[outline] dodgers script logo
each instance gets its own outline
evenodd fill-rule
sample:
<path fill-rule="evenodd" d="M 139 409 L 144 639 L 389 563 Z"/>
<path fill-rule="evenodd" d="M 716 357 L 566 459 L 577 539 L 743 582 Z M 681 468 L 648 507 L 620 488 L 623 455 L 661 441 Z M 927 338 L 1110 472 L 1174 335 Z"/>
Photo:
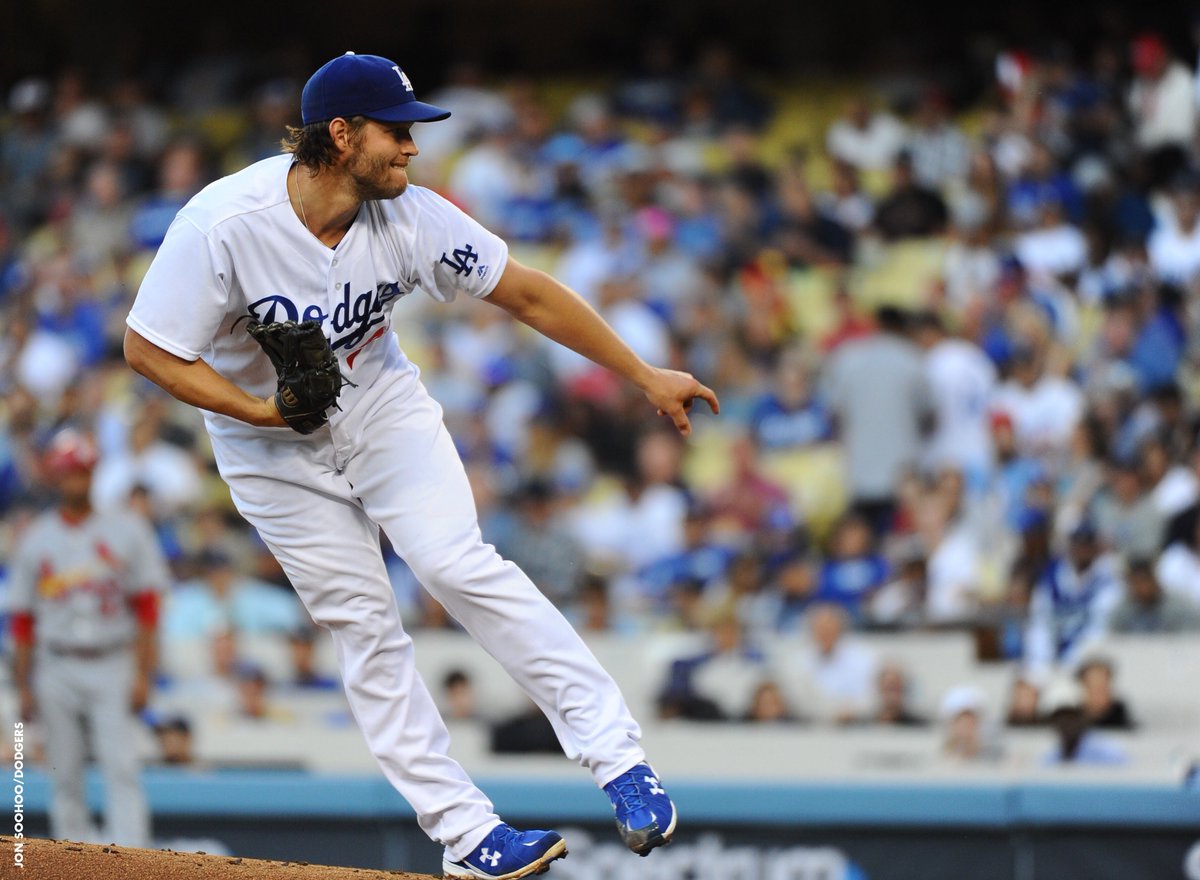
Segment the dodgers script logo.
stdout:
<path fill-rule="evenodd" d="M 282 295 L 271 295 L 247 304 L 248 312 L 255 320 L 265 324 L 280 321 L 300 321 L 315 320 L 325 328 L 327 320 L 332 331 L 330 342 L 332 350 L 354 349 L 365 340 L 370 341 L 382 335 L 387 317 L 387 306 L 408 293 L 395 282 L 381 283 L 373 290 L 365 291 L 352 298 L 348 281 L 343 285 L 341 300 L 332 308 L 332 314 L 325 313 L 320 305 L 310 304 L 301 309 L 292 299 Z M 354 351 L 349 358 L 352 364 Z"/>

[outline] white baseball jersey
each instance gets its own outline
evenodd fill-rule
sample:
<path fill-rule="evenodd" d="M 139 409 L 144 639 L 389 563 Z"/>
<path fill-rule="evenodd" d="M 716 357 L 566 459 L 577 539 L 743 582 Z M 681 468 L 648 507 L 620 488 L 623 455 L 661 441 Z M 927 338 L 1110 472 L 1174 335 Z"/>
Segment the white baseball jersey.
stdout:
<path fill-rule="evenodd" d="M 438 301 L 451 302 L 460 292 L 477 297 L 489 295 L 503 272 L 508 257 L 505 243 L 443 198 L 416 185 L 394 200 L 364 202 L 352 226 L 335 249 L 317 240 L 298 219 L 288 197 L 287 176 L 292 157 L 283 155 L 264 160 L 207 186 L 179 212 L 144 279 L 127 322 L 132 329 L 161 348 L 187 360 L 202 358 L 228 379 L 251 394 L 265 397 L 275 392 L 276 374 L 266 355 L 236 320 L 248 314 L 261 322 L 319 320 L 349 380 L 330 419 L 335 425 L 387 368 L 406 363 L 390 324 L 392 306 L 418 286 Z M 228 417 L 206 412 L 209 431 L 216 440 L 273 433 L 299 441 L 306 439 L 289 428 L 257 428 Z"/>
<path fill-rule="evenodd" d="M 118 509 L 101 515 L 94 513 L 79 523 L 68 522 L 57 510 L 38 517 L 23 538 L 13 560 L 10 586 L 11 612 L 31 612 L 37 620 L 37 642 L 46 647 L 67 650 L 102 650 L 132 643 L 135 631 L 135 617 L 128 598 L 148 591 L 161 592 L 170 582 L 166 564 L 150 525 L 138 515 Z"/>
<path fill-rule="evenodd" d="M 179 213 L 142 285 L 127 324 L 151 342 L 183 359 L 203 358 L 236 385 L 259 397 L 274 393 L 277 381 L 271 362 L 237 321 L 248 314 L 261 321 L 319 320 L 348 381 L 327 426 L 305 437 L 287 428 L 257 428 L 223 416 L 205 414 L 215 456 L 235 504 L 275 555 L 314 621 L 331 632 L 353 714 L 388 779 L 415 808 L 422 829 L 443 843 L 448 861 L 463 860 L 499 822 L 491 803 L 448 754 L 449 736 L 432 697 L 419 676 L 378 545 L 381 529 L 427 590 L 499 661 L 550 719 L 568 755 L 585 763 L 600 786 L 646 758 L 638 743 L 640 732 L 618 689 L 564 617 L 522 572 L 482 540 L 467 474 L 442 421 L 441 408 L 428 394 L 389 328 L 391 306 L 418 286 L 441 302 L 461 293 L 481 298 L 492 291 L 508 263 L 505 243 L 443 199 L 415 185 L 394 200 L 365 203 L 337 248 L 326 247 L 307 230 L 288 200 L 287 177 L 291 157 L 270 158 L 206 187 Z"/>
<path fill-rule="evenodd" d="M 925 357 L 925 371 L 936 411 L 936 430 L 928 445 L 927 462 L 936 468 L 949 464 L 962 467 L 983 469 L 990 463 L 992 454 L 989 421 L 989 407 L 996 383 L 996 370 L 987 356 L 974 344 L 958 339 L 947 339 L 930 348 Z"/>

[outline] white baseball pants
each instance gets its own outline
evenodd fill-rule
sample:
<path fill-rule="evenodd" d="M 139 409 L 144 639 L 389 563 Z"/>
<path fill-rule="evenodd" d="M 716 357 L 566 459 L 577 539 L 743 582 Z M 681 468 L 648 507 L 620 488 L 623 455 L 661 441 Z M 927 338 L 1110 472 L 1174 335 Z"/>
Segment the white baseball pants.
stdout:
<path fill-rule="evenodd" d="M 338 416 L 329 433 L 322 429 L 314 442 L 267 438 L 214 444 L 218 464 L 241 514 L 254 525 L 283 568 L 316 623 L 331 630 L 351 709 L 386 777 L 415 809 L 422 830 L 447 847 L 447 857 L 456 862 L 468 855 L 499 821 L 490 802 L 448 754 L 449 734 L 414 664 L 412 639 L 405 632 L 378 545 L 378 526 L 424 586 L 506 670 L 548 716 L 567 755 L 586 766 L 601 786 L 643 759 L 639 730 L 617 686 L 564 617 L 516 566 L 482 541 L 471 488 L 438 406 L 418 380 L 416 368 L 406 365 L 379 385 L 378 393 Z"/>

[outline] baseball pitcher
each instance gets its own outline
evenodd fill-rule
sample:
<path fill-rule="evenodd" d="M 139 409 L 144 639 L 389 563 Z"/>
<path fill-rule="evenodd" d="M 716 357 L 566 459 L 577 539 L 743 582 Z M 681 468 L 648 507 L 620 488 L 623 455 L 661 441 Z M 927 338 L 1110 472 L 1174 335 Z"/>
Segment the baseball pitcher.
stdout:
<path fill-rule="evenodd" d="M 510 259 L 505 243 L 432 191 L 408 184 L 407 167 L 418 155 L 412 126 L 446 118 L 450 112 L 417 100 L 405 71 L 388 59 L 349 52 L 317 69 L 302 93 L 302 127 L 289 130 L 284 153 L 210 184 L 180 211 L 147 274 L 127 321 L 125 352 L 130 365 L 181 400 L 203 409 L 217 464 L 239 510 L 273 551 L 314 620 L 331 631 L 353 713 L 387 778 L 415 808 L 421 828 L 445 847 L 443 873 L 454 878 L 516 878 L 541 872 L 567 848 L 554 831 L 519 831 L 501 822 L 488 799 L 447 754 L 448 732 L 414 666 L 412 642 L 403 627 L 376 538 L 380 528 L 426 588 L 497 659 L 549 717 L 566 753 L 581 762 L 611 799 L 620 833 L 629 847 L 642 855 L 672 839 L 676 810 L 639 747 L 640 732 L 617 687 L 564 618 L 519 569 L 482 541 L 469 483 L 441 415 L 391 331 L 392 307 L 418 287 L 442 303 L 461 295 L 481 299 L 638 385 L 651 405 L 687 435 L 691 402 L 698 397 L 718 410 L 715 394 L 688 374 L 657 368 L 643 362 L 579 296 L 552 278 Z"/>

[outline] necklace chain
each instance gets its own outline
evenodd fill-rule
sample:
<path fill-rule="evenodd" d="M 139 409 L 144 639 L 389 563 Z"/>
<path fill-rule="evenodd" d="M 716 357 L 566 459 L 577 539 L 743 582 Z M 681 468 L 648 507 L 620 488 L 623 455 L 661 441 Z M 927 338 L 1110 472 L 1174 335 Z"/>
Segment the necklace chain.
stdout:
<path fill-rule="evenodd" d="M 307 230 L 311 231 L 307 220 L 300 182 L 301 171 L 299 166 L 296 166 L 296 174 L 295 179 L 297 195 L 301 212 L 302 219 Z"/>

